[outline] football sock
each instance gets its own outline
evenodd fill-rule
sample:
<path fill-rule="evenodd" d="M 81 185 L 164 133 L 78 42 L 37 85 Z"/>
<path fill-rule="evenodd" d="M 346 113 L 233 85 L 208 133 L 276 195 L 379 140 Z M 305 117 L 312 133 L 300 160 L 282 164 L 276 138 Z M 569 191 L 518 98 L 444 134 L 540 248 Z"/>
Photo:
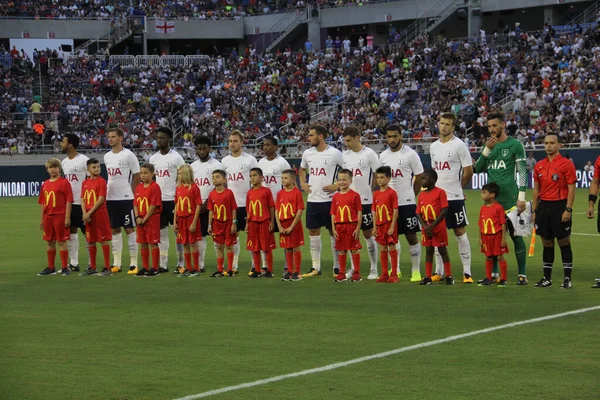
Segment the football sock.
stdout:
<path fill-rule="evenodd" d="M 380 258 L 382 271 L 382 275 L 384 276 L 388 276 L 388 270 L 389 266 L 388 259 L 388 252 L 386 251 L 381 251 L 380 254 Z"/>
<path fill-rule="evenodd" d="M 107 243 L 106 245 L 102 245 L 102 250 L 104 258 L 104 267 L 105 269 L 109 269 L 110 267 L 110 247 Z"/>
<path fill-rule="evenodd" d="M 292 274 L 294 270 L 294 253 L 290 251 L 286 251 L 285 254 L 286 263 L 287 271 L 288 273 Z"/>
<path fill-rule="evenodd" d="M 92 245 L 94 246 L 89 246 L 88 248 L 90 256 L 90 268 L 96 270 L 97 268 L 96 262 L 97 250 L 96 244 Z"/>
<path fill-rule="evenodd" d="M 452 276 L 451 266 L 450 262 L 444 262 L 444 270 L 446 277 Z"/>
<path fill-rule="evenodd" d="M 70 237 L 68 243 L 68 249 L 70 257 L 70 264 L 74 266 L 78 266 L 79 264 L 78 258 L 79 248 L 79 243 L 78 234 L 76 233 L 74 234 L 70 234 Z"/>
<path fill-rule="evenodd" d="M 471 249 L 469 241 L 466 233 L 456 238 L 457 239 L 460 256 L 463 267 L 463 273 L 471 276 Z M 446 267 L 444 264 L 444 270 Z"/>
<path fill-rule="evenodd" d="M 251 268 L 256 270 L 256 271 L 260 272 L 260 262 L 258 263 L 258 267 L 256 264 L 254 258 L 254 252 L 249 250 L 248 253 L 249 251 L 251 262 Z M 260 257 L 259 256 L 259 261 L 260 261 Z"/>
<path fill-rule="evenodd" d="M 390 261 L 392 268 L 392 275 L 397 275 L 398 271 L 399 271 L 398 266 L 398 258 L 399 254 L 397 250 L 394 250 L 389 252 L 390 257 Z"/>
<path fill-rule="evenodd" d="M 128 246 L 130 257 L 130 266 L 137 266 L 138 262 L 138 250 L 137 235 L 135 231 L 127 235 L 128 237 Z"/>
<path fill-rule="evenodd" d="M 69 258 L 68 254 L 68 250 L 60 250 L 59 253 L 61 261 L 61 266 L 63 269 L 68 267 Z"/>
<path fill-rule="evenodd" d="M 156 247 L 151 248 L 152 260 L 152 268 L 156 271 L 158 271 L 159 265 L 160 254 L 160 250 L 157 245 Z"/>
<path fill-rule="evenodd" d="M 232 268 L 236 270 L 238 269 L 239 256 L 240 252 L 240 246 L 239 242 L 237 242 L 231 247 L 233 247 L 233 251 Z"/>
<path fill-rule="evenodd" d="M 494 264 L 494 261 L 492 260 L 486 260 L 485 264 L 486 274 L 486 278 L 490 280 L 492 280 L 492 272 Z"/>
<path fill-rule="evenodd" d="M 397 254 L 397 260 L 396 264 L 397 272 L 400 271 L 401 271 L 400 264 L 401 249 L 401 245 L 399 241 L 395 246 Z M 393 263 L 392 264 L 393 266 Z"/>
<path fill-rule="evenodd" d="M 272 251 L 270 251 L 265 254 L 266 253 L 262 253 L 265 255 L 267 268 L 269 272 L 273 273 L 273 255 Z"/>
<path fill-rule="evenodd" d="M 260 252 L 251 252 L 252 257 L 254 266 L 255 265 L 259 265 L 260 267 L 261 256 Z M 255 272 L 257 273 L 261 273 L 260 268 L 255 268 Z"/>
<path fill-rule="evenodd" d="M 268 269 L 266 259 L 266 254 L 265 252 L 261 252 L 261 255 L 262 269 Z"/>
<path fill-rule="evenodd" d="M 294 257 L 294 263 L 295 271 L 296 273 L 300 273 L 301 266 L 302 262 L 302 252 L 300 251 L 295 251 L 294 253 L 293 251 Z"/>
<path fill-rule="evenodd" d="M 310 251 L 312 262 L 312 266 L 315 270 L 320 271 L 321 269 L 321 246 L 322 248 L 321 235 L 317 236 L 310 236 Z"/>
<path fill-rule="evenodd" d="M 191 272 L 192 270 L 192 254 L 189 252 L 184 252 L 184 256 L 185 266 L 187 270 L 187 271 Z"/>
<path fill-rule="evenodd" d="M 518 275 L 526 275 L 527 265 L 527 250 L 525 242 L 522 236 L 513 236 L 512 239 L 513 239 L 515 255 L 518 266 Z"/>
<path fill-rule="evenodd" d="M 224 269 L 224 258 L 217 258 L 217 263 L 218 271 L 222 273 L 223 273 Z"/>
<path fill-rule="evenodd" d="M 234 252 L 230 251 L 227 252 L 228 271 L 232 271 L 233 269 L 233 265 L 235 257 Z"/>
<path fill-rule="evenodd" d="M 192 251 L 191 254 L 192 261 L 194 270 L 197 271 L 199 270 L 199 252 L 195 251 Z M 185 256 L 185 253 L 184 254 Z"/>
<path fill-rule="evenodd" d="M 113 234 L 111 241 L 112 252 L 113 256 L 113 264 L 114 266 L 121 267 L 122 263 L 121 259 L 122 255 L 123 244 L 122 239 L 122 235 L 120 231 L 119 233 Z"/>
<path fill-rule="evenodd" d="M 572 264 L 573 258 L 572 249 L 570 244 L 569 244 L 565 246 L 560 246 L 561 255 L 563 264 L 564 276 L 570 278 L 571 278 L 572 268 Z"/>
<path fill-rule="evenodd" d="M 332 234 L 330 237 L 331 241 L 330 241 L 333 258 L 333 269 L 338 268 L 340 268 L 339 263 L 339 258 L 336 258 L 335 256 L 336 252 L 337 252 L 335 248 L 336 246 L 336 239 Z"/>
<path fill-rule="evenodd" d="M 176 246 L 177 262 L 178 266 L 183 266 L 184 264 L 184 249 L 183 244 L 181 244 L 177 243 Z M 168 245 L 167 247 L 167 254 L 168 252 Z"/>
<path fill-rule="evenodd" d="M 199 252 L 199 262 L 200 268 L 204 268 L 205 266 L 205 257 L 207 246 L 207 238 L 202 238 L 204 239 L 198 242 L 197 243 L 197 244 Z"/>
<path fill-rule="evenodd" d="M 142 261 L 142 267 L 148 271 L 149 269 L 149 262 L 150 252 L 148 248 L 146 246 L 145 248 L 141 248 L 140 250 Z"/>
<path fill-rule="evenodd" d="M 168 231 L 168 227 L 160 229 L 160 242 L 158 246 L 160 250 L 160 267 L 165 268 L 167 267 L 168 260 L 169 240 Z"/>
<path fill-rule="evenodd" d="M 507 280 L 507 261 L 505 260 L 499 262 L 500 270 L 500 274 L 501 280 Z"/>
<path fill-rule="evenodd" d="M 436 265 L 435 273 L 440 276 L 444 276 L 443 267 L 443 260 L 441 256 L 437 247 L 436 246 L 434 251 L 435 267 Z"/>
<path fill-rule="evenodd" d="M 377 270 L 377 244 L 374 237 L 372 235 L 371 237 L 365 240 L 367 245 L 368 256 L 370 261 L 370 270 L 374 272 L 378 271 Z"/>
<path fill-rule="evenodd" d="M 56 249 L 48 249 L 47 252 L 47 258 L 48 268 L 52 269 L 50 270 L 55 270 L 55 265 Z"/>
<path fill-rule="evenodd" d="M 340 274 L 345 274 L 346 272 L 346 264 L 347 256 L 346 252 L 342 252 L 338 253 L 338 260 L 339 264 Z"/>
<path fill-rule="evenodd" d="M 356 274 L 360 274 L 360 253 L 358 252 L 356 253 L 351 255 L 353 268 L 354 268 L 354 273 Z"/>
<path fill-rule="evenodd" d="M 432 274 L 432 270 L 433 268 L 432 264 L 434 263 L 426 261 L 425 266 L 425 273 L 426 277 L 431 278 Z"/>
<path fill-rule="evenodd" d="M 416 244 L 414 245 L 410 245 L 409 249 L 411 260 L 412 267 L 412 271 L 413 273 L 417 272 L 420 273 L 421 250 L 421 248 L 420 244 Z"/>
<path fill-rule="evenodd" d="M 552 277 L 552 269 L 555 256 L 554 247 L 543 247 L 543 255 L 542 253 L 543 261 L 543 266 L 544 276 L 547 280 L 551 281 Z"/>

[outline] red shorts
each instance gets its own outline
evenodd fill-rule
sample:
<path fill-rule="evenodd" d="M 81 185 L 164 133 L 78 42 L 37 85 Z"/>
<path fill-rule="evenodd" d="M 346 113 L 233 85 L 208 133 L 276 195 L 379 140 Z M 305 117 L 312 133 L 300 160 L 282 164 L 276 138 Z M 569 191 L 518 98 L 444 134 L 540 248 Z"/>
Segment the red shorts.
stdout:
<path fill-rule="evenodd" d="M 192 244 L 202 240 L 202 235 L 199 218 L 196 223 L 196 228 L 194 232 L 190 232 L 191 223 L 192 223 L 194 216 L 190 214 L 190 216 L 181 217 L 177 217 L 177 225 L 178 231 L 176 235 L 176 244 Z"/>
<path fill-rule="evenodd" d="M 65 214 L 61 214 L 47 215 L 44 214 L 43 219 L 43 231 L 44 229 L 43 238 L 44 241 L 56 241 L 61 242 L 68 241 L 70 237 L 70 228 L 65 227 Z"/>
<path fill-rule="evenodd" d="M 387 233 L 391 226 L 391 221 L 380 225 L 376 225 L 376 235 L 375 239 L 378 244 L 385 246 L 390 245 L 394 245 L 398 243 L 398 224 L 394 224 L 393 235 L 388 235 Z"/>
<path fill-rule="evenodd" d="M 426 247 L 448 247 L 448 235 L 445 221 L 442 221 L 435 227 L 432 233 L 432 236 L 428 237 L 422 232 L 422 245 Z"/>
<path fill-rule="evenodd" d="M 274 233 L 269 230 L 270 219 L 262 222 L 250 221 L 247 222 L 247 241 L 246 246 L 249 251 L 257 252 L 261 251 L 266 252 L 270 251 L 276 248 Z"/>
<path fill-rule="evenodd" d="M 353 234 L 356 229 L 356 223 L 336 223 L 335 227 L 338 237 L 336 240 L 336 244 L 335 249 L 339 251 L 347 251 L 358 250 L 362 248 L 362 246 L 359 240 L 354 238 Z"/>
<path fill-rule="evenodd" d="M 85 223 L 86 233 L 86 239 L 88 243 L 104 242 L 112 239 L 112 233 L 109 216 L 106 208 L 96 210 L 90 217 L 91 221 Z"/>
<path fill-rule="evenodd" d="M 230 247 L 237 243 L 237 238 L 235 233 L 231 233 L 232 221 L 226 221 L 224 222 L 213 219 L 212 226 L 212 235 L 214 243 L 223 245 Z"/>
<path fill-rule="evenodd" d="M 289 249 L 296 248 L 305 244 L 304 234 L 302 222 L 300 221 L 288 235 L 284 235 L 280 233 L 279 240 L 280 238 L 280 248 Z M 280 221 L 283 228 L 289 228 L 293 222 L 293 219 L 289 219 L 284 221 Z"/>
<path fill-rule="evenodd" d="M 156 244 L 160 243 L 160 213 L 155 213 L 149 218 L 144 225 L 136 225 L 137 235 L 137 243 L 146 244 Z"/>
<path fill-rule="evenodd" d="M 481 248 L 481 252 L 485 254 L 486 257 L 491 257 L 509 253 L 508 246 L 501 247 L 502 236 L 502 232 L 498 233 L 493 235 L 482 235 L 482 240 L 483 244 Z"/>

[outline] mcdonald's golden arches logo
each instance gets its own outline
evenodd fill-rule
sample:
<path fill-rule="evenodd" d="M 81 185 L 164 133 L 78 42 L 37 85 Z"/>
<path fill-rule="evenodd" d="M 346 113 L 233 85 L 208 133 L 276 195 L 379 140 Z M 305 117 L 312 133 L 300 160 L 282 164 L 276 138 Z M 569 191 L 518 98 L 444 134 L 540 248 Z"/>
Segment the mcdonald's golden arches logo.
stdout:
<path fill-rule="evenodd" d="M 434 208 L 431 204 L 426 205 L 428 206 L 421 207 L 421 213 L 425 221 L 434 221 L 437 217 Z M 431 216 L 429 215 L 429 211 L 431 211 Z"/>
<path fill-rule="evenodd" d="M 185 205 L 187 202 L 187 212 L 190 213 L 192 212 L 191 202 L 189 198 L 190 197 L 184 196 L 186 197 L 179 197 L 177 203 L 177 210 L 182 212 L 185 211 Z"/>
<path fill-rule="evenodd" d="M 294 211 L 293 206 L 290 202 L 285 204 L 281 204 L 279 211 L 279 219 L 281 220 L 285 220 L 290 218 L 295 217 L 296 213 Z"/>
<path fill-rule="evenodd" d="M 89 204 L 94 204 L 97 202 L 97 198 L 96 194 L 94 190 L 85 190 L 83 198 L 84 199 L 84 203 Z"/>
<path fill-rule="evenodd" d="M 388 205 L 379 205 L 377 206 L 376 207 L 376 215 L 378 219 L 378 221 L 386 221 L 388 222 L 392 220 L 389 210 L 387 206 Z M 386 219 L 383 218 L 384 214 L 385 211 L 385 213 Z"/>
<path fill-rule="evenodd" d="M 45 196 L 45 205 L 47 208 L 50 204 L 50 198 L 52 198 L 52 207 L 56 207 L 56 196 L 54 191 L 46 191 L 44 192 Z"/>
<path fill-rule="evenodd" d="M 489 218 L 485 219 L 484 218 L 482 224 L 483 228 L 483 233 L 486 234 L 495 234 L 497 233 L 493 220 Z M 492 229 L 488 229 L 488 225 L 490 228 Z"/>
<path fill-rule="evenodd" d="M 258 200 L 254 201 L 250 201 L 250 203 L 249 204 L 252 211 L 252 215 L 262 217 L 263 215 L 263 213 L 262 202 Z M 257 213 L 257 206 L 259 210 L 259 211 L 258 215 Z"/>
<path fill-rule="evenodd" d="M 339 207 L 338 205 L 338 214 L 340 218 L 340 222 L 352 222 L 352 217 L 350 207 L 346 205 L 347 206 Z M 345 221 L 344 217 L 345 215 L 345 211 L 347 211 L 348 219 L 349 220 Z"/>
<path fill-rule="evenodd" d="M 145 197 L 138 197 L 137 200 L 139 213 L 145 215 L 147 212 L 149 208 L 148 203 L 148 199 Z"/>
<path fill-rule="evenodd" d="M 216 203 L 213 207 L 213 212 L 216 216 L 215 218 L 220 221 L 226 221 L 227 219 L 227 214 L 225 205 L 216 205 Z"/>
<path fill-rule="evenodd" d="M 247 241 L 247 247 L 252 247 L 253 245 L 252 240 L 250 239 L 248 240 Z"/>
<path fill-rule="evenodd" d="M 182 234 L 178 232 L 177 234 L 177 238 L 178 240 L 182 240 L 183 238 Z"/>

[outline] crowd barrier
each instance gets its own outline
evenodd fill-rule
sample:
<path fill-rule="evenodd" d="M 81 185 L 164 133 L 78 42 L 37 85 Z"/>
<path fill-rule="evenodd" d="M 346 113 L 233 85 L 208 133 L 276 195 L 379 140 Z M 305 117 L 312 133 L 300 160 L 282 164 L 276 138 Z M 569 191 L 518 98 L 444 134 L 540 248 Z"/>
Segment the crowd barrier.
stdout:
<path fill-rule="evenodd" d="M 140 67 L 144 66 L 149 67 L 188 67 L 198 65 L 205 65 L 210 63 L 210 57 L 205 55 L 190 55 L 186 56 L 180 55 L 165 55 L 161 56 L 155 55 L 144 56 L 122 55 L 109 56 L 109 61 L 112 66 L 131 67 Z"/>

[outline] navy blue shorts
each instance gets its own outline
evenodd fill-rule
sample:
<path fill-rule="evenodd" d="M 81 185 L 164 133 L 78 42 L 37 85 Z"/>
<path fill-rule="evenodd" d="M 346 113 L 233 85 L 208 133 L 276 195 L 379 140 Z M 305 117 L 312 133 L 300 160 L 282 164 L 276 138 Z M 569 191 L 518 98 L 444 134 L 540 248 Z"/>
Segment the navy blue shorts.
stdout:
<path fill-rule="evenodd" d="M 420 232 L 421 228 L 416 215 L 416 204 L 409 204 L 407 205 L 402 205 L 398 207 L 398 220 L 397 218 L 398 235 L 403 235 L 412 233 L 416 233 Z"/>
<path fill-rule="evenodd" d="M 164 229 L 173 223 L 174 214 L 175 206 L 175 201 L 162 201 L 162 209 L 160 217 L 160 229 Z"/>
<path fill-rule="evenodd" d="M 324 227 L 331 231 L 332 227 L 331 216 L 330 212 L 331 208 L 331 202 L 307 202 L 306 213 L 306 229 L 318 229 Z"/>
<path fill-rule="evenodd" d="M 135 222 L 133 206 L 133 200 L 110 200 L 106 201 L 107 209 L 109 216 L 112 229 L 125 228 L 135 228 Z"/>
<path fill-rule="evenodd" d="M 237 230 L 238 232 L 245 231 L 246 226 L 246 222 L 247 216 L 246 207 L 238 207 L 236 211 L 237 225 Z"/>
<path fill-rule="evenodd" d="M 82 209 L 80 205 L 72 204 L 71 216 L 70 219 L 71 223 L 70 224 L 70 228 L 78 228 L 82 231 L 81 232 L 85 234 L 85 225 L 82 217 L 83 215 Z"/>
<path fill-rule="evenodd" d="M 446 216 L 446 224 L 448 229 L 453 229 L 458 228 L 465 227 L 469 225 L 466 212 L 465 204 L 465 200 L 453 200 L 448 202 L 449 206 L 448 208 L 448 212 Z"/>
<path fill-rule="evenodd" d="M 201 230 L 202 237 L 205 237 L 209 235 L 208 232 L 208 220 L 209 212 L 207 209 L 206 212 L 202 213 L 202 211 L 199 215 L 199 219 Z"/>
<path fill-rule="evenodd" d="M 372 208 L 372 204 L 363 204 L 362 207 L 362 217 L 361 230 L 366 230 L 373 229 L 374 225 L 373 226 Z"/>

